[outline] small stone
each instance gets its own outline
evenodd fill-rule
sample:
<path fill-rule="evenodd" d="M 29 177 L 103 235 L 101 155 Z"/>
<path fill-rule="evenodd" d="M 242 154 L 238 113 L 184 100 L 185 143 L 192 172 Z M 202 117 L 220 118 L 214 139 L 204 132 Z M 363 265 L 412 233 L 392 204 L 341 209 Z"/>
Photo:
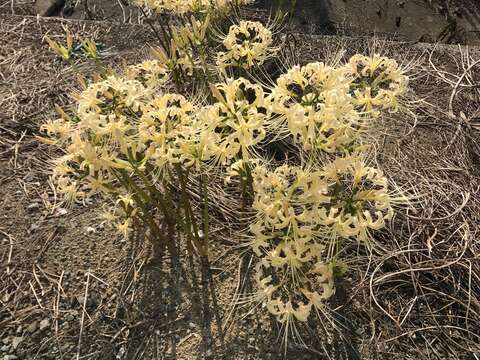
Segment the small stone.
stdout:
<path fill-rule="evenodd" d="M 116 355 L 116 359 L 122 359 L 124 354 L 125 354 L 126 351 L 124 347 L 122 346 L 119 350 L 117 354 Z"/>
<path fill-rule="evenodd" d="M 27 210 L 31 211 L 36 210 L 38 210 L 40 206 L 39 203 L 35 202 L 32 203 L 27 206 Z"/>
<path fill-rule="evenodd" d="M 38 326 L 38 321 L 36 321 L 32 322 L 26 329 L 28 333 L 33 333 L 37 330 Z"/>
<path fill-rule="evenodd" d="M 67 214 L 69 212 L 64 208 L 58 208 L 56 211 L 56 215 L 58 216 L 62 216 Z"/>
<path fill-rule="evenodd" d="M 190 328 L 194 329 L 195 328 L 195 324 L 192 322 L 190 322 L 189 325 Z"/>
<path fill-rule="evenodd" d="M 40 323 L 39 327 L 41 331 L 48 327 L 50 324 L 50 323 L 49 319 L 43 319 Z"/>
<path fill-rule="evenodd" d="M 0 349 L 1 352 L 8 352 L 10 348 L 10 346 L 8 345 L 3 345 Z"/>
<path fill-rule="evenodd" d="M 88 226 L 85 230 L 86 234 L 92 234 L 96 232 L 96 229 L 94 227 Z"/>
<path fill-rule="evenodd" d="M 15 350 L 22 341 L 23 341 L 23 337 L 14 337 L 12 340 L 12 345 Z"/>
<path fill-rule="evenodd" d="M 33 223 L 30 227 L 29 231 L 32 233 L 39 229 L 40 227 L 37 223 Z"/>
<path fill-rule="evenodd" d="M 3 358 L 3 360 L 16 360 L 17 358 L 17 356 L 11 354 L 9 355 L 5 355 Z"/>
<path fill-rule="evenodd" d="M 6 337 L 2 339 L 2 343 L 6 345 L 10 344 L 10 338 L 8 337 Z"/>
<path fill-rule="evenodd" d="M 68 344 L 64 344 L 60 346 L 60 349 L 62 353 L 69 353 L 70 351 L 70 345 Z"/>
<path fill-rule="evenodd" d="M 22 325 L 19 325 L 16 331 L 16 334 L 21 334 L 21 333 L 23 329 Z"/>
<path fill-rule="evenodd" d="M 35 178 L 35 174 L 34 176 L 33 172 L 29 172 L 26 176 L 24 176 L 23 180 L 26 182 L 32 182 Z"/>

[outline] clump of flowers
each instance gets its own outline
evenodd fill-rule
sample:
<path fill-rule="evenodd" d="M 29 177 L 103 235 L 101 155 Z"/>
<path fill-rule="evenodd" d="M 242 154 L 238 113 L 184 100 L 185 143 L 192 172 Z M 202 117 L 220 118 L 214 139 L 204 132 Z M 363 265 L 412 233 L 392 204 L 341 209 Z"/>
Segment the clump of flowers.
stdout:
<path fill-rule="evenodd" d="M 261 166 L 256 167 L 253 173 L 255 195 L 253 207 L 257 212 L 257 216 L 265 226 L 274 230 L 285 230 L 294 234 L 309 227 L 312 236 L 322 222 L 319 208 L 329 202 L 328 191 L 328 185 L 323 178 L 320 171 L 306 171 L 298 167 L 284 165 L 277 168 L 272 172 Z M 258 245 L 253 248 L 258 250 Z"/>
<path fill-rule="evenodd" d="M 217 11 L 228 11 L 233 6 L 247 5 L 253 2 L 252 0 L 134 0 L 138 5 L 147 7 L 158 13 L 171 12 L 177 14 L 181 14 L 205 11 L 211 9 Z"/>
<path fill-rule="evenodd" d="M 334 277 L 337 275 L 335 261 L 329 258 L 324 239 L 325 227 L 323 208 L 329 204 L 329 187 L 322 175 L 322 171 L 307 171 L 299 167 L 284 165 L 270 172 L 263 166 L 257 166 L 253 172 L 253 184 L 255 195 L 253 207 L 257 211 L 256 222 L 250 226 L 254 238 L 251 243 L 252 249 L 261 259 L 256 268 L 256 281 L 259 288 L 257 300 L 262 301 L 273 315 L 288 328 L 293 320 L 305 322 L 313 309 L 317 312 L 322 311 L 325 301 L 334 294 Z"/>
<path fill-rule="evenodd" d="M 387 179 L 383 175 L 381 171 L 366 165 L 359 157 L 350 156 L 342 158 L 338 158 L 324 167 L 323 173 L 324 179 L 328 184 L 328 194 L 330 201 L 328 205 L 324 210 L 324 223 L 330 226 L 334 236 L 339 236 L 345 238 L 354 237 L 363 242 L 371 239 L 370 231 L 382 229 L 385 225 L 385 221 L 391 219 L 393 215 L 392 198 Z"/>
<path fill-rule="evenodd" d="M 235 79 L 227 79 L 225 83 L 219 83 L 212 87 L 213 93 L 217 100 L 215 104 L 206 107 L 200 112 L 199 117 L 200 124 L 204 138 L 201 143 L 205 145 L 204 155 L 205 159 L 213 158 L 216 164 L 227 165 L 239 159 L 248 159 L 255 155 L 255 147 L 259 145 L 266 136 L 269 116 L 263 88 L 258 84 L 254 84 L 243 78 Z"/>
<path fill-rule="evenodd" d="M 253 186 L 255 195 L 253 207 L 256 211 L 256 222 L 249 227 L 253 237 L 251 247 L 260 260 L 258 265 L 256 279 L 259 290 L 257 300 L 263 302 L 271 313 L 288 328 L 291 320 L 306 321 L 313 308 L 318 313 L 323 309 L 325 301 L 334 294 L 334 279 L 347 269 L 338 259 L 338 248 L 340 239 L 354 238 L 364 241 L 371 239 L 371 231 L 383 228 L 386 220 L 391 218 L 393 214 L 391 193 L 386 179 L 379 170 L 367 166 L 358 157 L 350 156 L 336 159 L 317 170 L 306 170 L 296 166 L 283 165 L 270 172 L 261 164 L 253 170 Z"/>
<path fill-rule="evenodd" d="M 91 84 L 79 94 L 75 96 L 78 103 L 77 114 L 80 120 L 78 126 L 84 130 L 91 130 L 97 132 L 103 130 L 109 131 L 108 125 L 113 121 L 117 120 L 120 115 L 136 114 L 140 109 L 141 105 L 145 99 L 152 95 L 150 91 L 140 82 L 136 80 L 114 75 L 111 75 L 102 80 Z"/>
<path fill-rule="evenodd" d="M 166 65 L 162 62 L 158 60 L 147 60 L 147 61 L 127 67 L 125 77 L 128 79 L 132 79 L 137 81 L 147 88 L 155 90 L 164 87 L 169 80 L 170 71 Z"/>
<path fill-rule="evenodd" d="M 161 24 L 160 47 L 153 51 L 156 59 L 126 67 L 123 75 L 104 69 L 100 78 L 87 85 L 75 97 L 78 106 L 70 116 L 58 107 L 59 118 L 45 123 L 40 129 L 50 137 L 47 141 L 60 147 L 65 154 L 54 161 L 53 177 L 58 192 L 68 204 L 84 201 L 94 195 L 103 200 L 104 219 L 126 238 L 134 226 L 143 225 L 154 246 L 169 244 L 183 238 L 191 255 L 195 248 L 205 258 L 208 254 L 209 220 L 211 207 L 209 197 L 217 191 L 224 195 L 235 186 L 241 185 L 242 198 L 235 187 L 235 197 L 219 212 L 240 208 L 238 226 L 251 233 L 250 247 L 258 258 L 255 278 L 258 288 L 254 298 L 282 323 L 287 333 L 295 328 L 294 321 L 306 322 L 312 313 L 323 314 L 327 300 L 335 293 L 335 279 L 347 269 L 340 259 L 343 241 L 372 242 L 373 232 L 384 227 L 393 216 L 393 206 L 398 199 L 393 197 L 390 185 L 381 171 L 366 164 L 362 155 L 362 125 L 387 110 L 395 111 L 409 81 L 394 60 L 376 55 L 372 57 L 355 56 L 344 66 L 336 67 L 317 62 L 291 68 L 277 79 L 271 90 L 244 77 L 220 79 L 228 66 L 241 67 L 244 74 L 276 54 L 270 29 L 257 22 L 244 21 L 232 26 L 223 40 L 225 51 L 218 54 L 216 64 L 220 71 L 209 71 L 210 12 L 249 1 L 171 0 L 138 0 L 158 13 L 170 12 L 166 24 Z M 299 145 L 286 149 L 288 162 L 271 169 L 265 161 L 269 150 L 261 147 L 287 137 Z M 69 36 L 66 48 L 52 43 L 54 50 L 66 59 L 70 56 L 73 40 Z M 202 91 L 204 82 L 211 84 L 211 93 L 188 97 L 188 92 Z M 174 27 L 168 21 L 177 15 L 183 27 Z M 88 51 L 95 53 L 94 44 L 87 44 Z M 168 249 L 176 256 L 176 246 Z M 215 206 L 224 199 L 214 199 Z"/>
<path fill-rule="evenodd" d="M 344 70 L 331 67 L 323 63 L 315 62 L 301 67 L 295 66 L 278 78 L 270 96 L 271 105 L 273 112 L 277 113 L 281 122 L 286 124 L 289 134 L 307 150 L 318 149 L 327 152 L 333 152 L 346 146 L 354 140 L 355 134 L 353 127 L 358 118 L 358 114 L 355 110 L 348 92 L 350 84 L 350 80 Z"/>
<path fill-rule="evenodd" d="M 197 111 L 196 107 L 183 96 L 178 94 L 172 94 L 168 93 L 164 95 L 155 97 L 154 99 L 142 107 L 142 115 L 139 120 L 138 131 L 138 138 L 139 142 L 142 146 L 138 148 L 138 151 L 143 151 L 143 156 L 145 160 L 152 161 L 155 165 L 157 171 L 161 171 L 166 165 L 179 164 L 183 164 L 188 167 L 195 162 L 195 155 L 192 150 L 195 146 L 197 139 L 197 131 L 195 125 L 194 111 Z"/>
<path fill-rule="evenodd" d="M 241 20 L 239 24 L 231 25 L 227 35 L 224 37 L 222 42 L 226 50 L 225 52 L 219 52 L 217 56 L 217 65 L 222 68 L 230 66 L 236 66 L 248 69 L 254 66 L 262 65 L 266 59 L 275 55 L 278 49 L 272 46 L 273 42 L 272 31 L 259 22 L 255 21 L 245 21 Z"/>
<path fill-rule="evenodd" d="M 359 111 L 369 113 L 376 117 L 380 115 L 379 110 L 386 110 L 395 111 L 398 106 L 398 101 L 401 96 L 405 94 L 408 84 L 408 78 L 403 72 L 395 60 L 375 54 L 371 57 L 358 54 L 353 56 L 345 67 L 347 74 L 351 77 L 350 90 L 355 106 Z"/>
<path fill-rule="evenodd" d="M 153 92 L 150 86 L 132 78 L 132 68 L 128 68 L 126 76 L 110 75 L 88 86 L 76 96 L 78 106 L 74 116 L 69 116 L 60 109 L 61 118 L 43 124 L 41 129 L 54 139 L 49 142 L 62 147 L 67 154 L 55 160 L 54 177 L 59 194 L 69 203 L 79 202 L 96 194 L 102 194 L 106 204 L 113 203 L 107 217 L 125 237 L 134 223 L 143 223 L 149 227 L 151 241 L 158 247 L 158 242 L 167 243 L 167 238 L 160 229 L 157 216 L 162 216 L 169 224 L 170 230 L 174 229 L 174 223 L 182 223 L 182 219 L 173 219 L 177 207 L 171 203 L 168 186 L 163 180 L 175 167 L 189 168 L 195 160 L 195 145 L 198 139 L 195 124 L 195 106 L 183 96 L 178 94 Z M 153 75 L 165 74 L 154 70 Z M 144 69 L 143 64 L 133 70 Z M 152 63 L 156 70 L 158 64 Z M 152 208 L 152 201 L 157 206 Z M 119 215 L 123 210 L 123 218 Z"/>

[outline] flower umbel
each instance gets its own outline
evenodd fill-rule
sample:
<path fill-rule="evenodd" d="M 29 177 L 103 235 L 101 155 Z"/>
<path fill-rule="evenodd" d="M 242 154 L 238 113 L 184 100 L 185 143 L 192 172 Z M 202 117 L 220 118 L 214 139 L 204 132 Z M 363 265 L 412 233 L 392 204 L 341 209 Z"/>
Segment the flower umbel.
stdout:
<path fill-rule="evenodd" d="M 239 25 L 232 25 L 228 33 L 223 40 L 223 44 L 226 50 L 225 52 L 219 52 L 217 59 L 217 65 L 223 68 L 230 66 L 238 66 L 246 69 L 263 64 L 267 58 L 274 56 L 279 49 L 272 46 L 273 41 L 271 30 L 264 26 L 262 23 L 254 21 L 240 21 Z"/>
<path fill-rule="evenodd" d="M 360 111 L 369 113 L 375 117 L 380 115 L 379 110 L 386 110 L 395 111 L 398 107 L 398 102 L 400 97 L 405 94 L 408 84 L 408 78 L 403 72 L 395 60 L 375 54 L 371 56 L 356 55 L 351 58 L 345 68 L 347 73 L 352 79 L 350 86 L 350 92 L 353 98 L 355 106 Z"/>
<path fill-rule="evenodd" d="M 349 85 L 349 80 L 344 71 L 316 62 L 318 63 L 310 63 L 305 66 L 296 66 L 278 78 L 270 96 L 272 111 L 279 114 L 279 120 L 287 125 L 288 131 L 293 137 L 295 141 L 300 143 L 306 151 L 316 149 L 328 152 L 333 152 L 340 149 L 353 141 L 356 135 L 353 126 L 357 120 L 358 114 L 355 110 L 348 93 Z"/>

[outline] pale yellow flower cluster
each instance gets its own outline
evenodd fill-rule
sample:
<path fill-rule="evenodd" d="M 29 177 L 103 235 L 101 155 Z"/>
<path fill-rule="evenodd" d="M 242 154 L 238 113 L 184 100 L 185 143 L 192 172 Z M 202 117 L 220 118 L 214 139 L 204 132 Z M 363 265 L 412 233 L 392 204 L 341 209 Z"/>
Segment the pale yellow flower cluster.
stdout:
<path fill-rule="evenodd" d="M 314 62 L 301 67 L 295 66 L 278 78 L 270 96 L 272 111 L 280 115 L 280 120 L 286 123 L 289 133 L 307 150 L 318 149 L 328 152 L 332 152 L 351 142 L 355 135 L 352 126 L 357 120 L 359 114 L 355 110 L 349 92 L 350 81 L 344 70 L 336 69 L 319 62 Z"/>
<path fill-rule="evenodd" d="M 253 173 L 255 197 L 253 206 L 257 213 L 257 220 L 251 227 L 251 231 L 255 237 L 251 244 L 253 251 L 262 259 L 257 266 L 256 278 L 259 289 L 258 300 L 263 302 L 271 313 L 277 317 L 280 322 L 287 323 L 292 319 L 306 321 L 313 307 L 318 311 L 322 308 L 324 301 L 332 295 L 334 290 L 333 268 L 330 263 L 325 262 L 325 247 L 322 243 L 323 233 L 323 221 L 321 209 L 329 203 L 328 186 L 319 171 L 310 172 L 297 167 L 284 165 L 270 172 L 263 166 L 256 167 Z"/>
<path fill-rule="evenodd" d="M 393 216 L 391 189 L 382 172 L 365 164 L 358 145 L 363 121 L 377 117 L 380 111 L 396 109 L 400 98 L 407 90 L 408 79 L 393 60 L 376 55 L 372 57 L 354 56 L 347 65 L 337 68 L 318 62 L 294 67 L 279 77 L 270 93 L 266 93 L 262 85 L 243 78 L 227 79 L 210 87 L 215 101 L 202 105 L 181 94 L 170 92 L 173 78 L 177 89 L 189 88 L 180 83 L 184 75 L 199 74 L 195 69 L 201 63 L 203 74 L 208 74 L 204 47 L 209 21 L 194 21 L 173 36 L 170 49 L 155 51 L 157 59 L 127 67 L 122 75 L 106 74 L 98 81 L 90 84 L 75 96 L 78 104 L 74 115 L 69 116 L 59 109 L 60 118 L 46 123 L 41 127 L 66 154 L 56 160 L 53 174 L 59 194 L 69 203 L 81 201 L 97 193 L 105 195 L 114 205 L 107 209 L 104 218 L 126 237 L 135 223 L 147 224 L 151 232 L 160 231 L 155 221 L 164 218 L 170 229 L 190 229 L 196 216 L 185 191 L 180 206 L 170 195 L 161 193 L 173 187 L 178 177 L 183 191 L 187 187 L 191 170 L 201 172 L 202 185 L 208 186 L 208 170 L 219 167 L 228 184 L 233 177 L 239 177 L 244 197 L 243 209 L 253 194 L 254 221 L 249 228 L 252 235 L 251 247 L 260 260 L 256 267 L 257 297 L 277 319 L 288 326 L 290 321 L 306 321 L 312 312 L 321 313 L 326 301 L 334 294 L 335 277 L 341 272 L 338 257 L 341 240 L 370 241 L 373 231 L 381 229 Z M 272 46 L 272 32 L 258 22 L 244 21 L 231 27 L 223 43 L 228 51 L 219 55 L 218 64 L 223 67 L 233 65 L 247 68 L 261 64 L 277 51 Z M 281 165 L 271 171 L 263 159 L 269 152 L 261 147 L 290 135 L 307 153 L 292 145 L 293 157 L 310 166 Z M 208 0 L 141 0 L 156 11 L 188 12 L 213 4 Z M 174 218 L 182 211 L 185 215 L 185 221 Z M 317 150 L 330 155 L 318 156 Z"/>
<path fill-rule="evenodd" d="M 125 74 L 126 78 L 138 81 L 147 88 L 157 90 L 164 86 L 169 80 L 170 71 L 164 63 L 158 60 L 148 60 L 141 63 L 127 67 Z"/>
<path fill-rule="evenodd" d="M 217 58 L 217 65 L 222 68 L 229 66 L 238 66 L 246 69 L 263 64 L 267 58 L 275 55 L 278 49 L 272 46 L 273 40 L 271 31 L 261 23 L 256 21 L 246 21 L 242 20 L 240 23 L 231 26 L 228 33 L 223 40 L 223 44 L 226 49 L 226 52 L 219 52 Z"/>
<path fill-rule="evenodd" d="M 289 233 L 295 234 L 308 230 L 311 234 L 322 222 L 320 208 L 329 201 L 327 184 L 324 180 L 320 171 L 309 172 L 297 167 L 284 165 L 271 172 L 261 165 L 255 168 L 253 174 L 255 197 L 253 207 L 257 212 L 257 216 L 265 227 L 274 231 L 286 229 Z M 254 241 L 252 245 L 257 254 L 259 246 Z"/>
<path fill-rule="evenodd" d="M 193 150 L 197 141 L 197 129 L 195 125 L 194 113 L 197 111 L 196 107 L 181 95 L 175 94 L 166 94 L 161 96 L 156 97 L 142 108 L 142 115 L 139 122 L 138 131 L 139 142 L 144 145 L 137 150 L 143 152 L 144 160 L 151 160 L 159 170 L 163 169 L 166 165 L 177 164 L 192 164 L 195 162 Z"/>
<path fill-rule="evenodd" d="M 111 75 L 86 87 L 82 92 L 76 95 L 77 105 L 75 116 L 71 118 L 61 111 L 62 117 L 44 124 L 41 129 L 56 139 L 56 143 L 66 151 L 66 155 L 56 160 L 54 174 L 59 193 L 70 203 L 79 201 L 94 194 L 99 193 L 122 196 L 118 189 L 123 186 L 129 192 L 127 182 L 132 180 L 121 178 L 131 172 L 140 177 L 148 168 L 153 181 L 160 176 L 168 181 L 171 170 L 178 166 L 186 169 L 193 166 L 197 169 L 204 164 L 226 167 L 236 162 L 247 161 L 255 157 L 256 148 L 266 136 L 269 116 L 262 87 L 245 79 L 227 79 L 225 83 L 216 84 L 212 89 L 218 102 L 200 108 L 181 95 L 167 92 L 169 72 L 156 61 L 150 61 L 134 66 L 128 67 L 123 76 Z M 122 233 L 127 234 L 126 225 L 133 223 L 122 221 Z M 144 185 L 136 185 L 140 190 Z"/>
<path fill-rule="evenodd" d="M 329 188 L 328 194 L 330 198 L 329 206 L 323 210 L 324 224 L 331 227 L 333 234 L 344 238 L 353 237 L 361 241 L 371 240 L 370 230 L 379 230 L 385 226 L 385 221 L 391 219 L 393 215 L 391 192 L 387 180 L 380 170 L 367 166 L 360 158 L 353 156 L 343 158 L 338 158 L 324 167 L 323 174 Z"/>
<path fill-rule="evenodd" d="M 170 12 L 181 15 L 187 13 L 204 11 L 211 9 L 215 11 L 223 11 L 221 12 L 229 11 L 232 6 L 237 6 L 250 4 L 254 0 L 135 0 L 135 3 L 141 6 L 145 6 L 158 13 Z"/>
<path fill-rule="evenodd" d="M 269 258 L 265 257 L 257 264 L 255 278 L 258 289 L 257 300 L 262 301 L 270 313 L 288 328 L 291 322 L 297 320 L 305 323 L 312 312 L 317 313 L 321 312 L 325 305 L 325 301 L 329 299 L 334 293 L 334 287 L 335 263 L 318 260 L 320 256 L 312 254 L 324 251 L 321 247 L 313 247 L 304 246 L 299 249 L 294 241 L 287 241 L 283 240 L 278 247 L 271 251 L 275 253 L 278 252 L 281 256 L 276 254 L 271 256 L 276 260 L 276 264 Z M 284 261 L 277 261 L 284 258 Z"/>
<path fill-rule="evenodd" d="M 110 75 L 85 87 L 83 91 L 75 95 L 77 106 L 74 116 L 69 116 L 59 109 L 60 118 L 46 123 L 40 129 L 56 139 L 52 142 L 62 147 L 67 154 L 55 160 L 53 173 L 58 193 L 68 203 L 81 201 L 97 193 L 107 194 L 116 197 L 122 196 L 118 175 L 119 171 L 134 171 L 135 168 L 144 169 L 146 160 L 150 160 L 158 165 L 160 154 L 178 162 L 189 160 L 179 155 L 178 147 L 185 146 L 187 136 L 181 139 L 176 136 L 181 126 L 186 127 L 188 115 L 192 110 L 192 105 L 180 95 L 161 95 L 161 89 L 168 79 L 168 72 L 157 61 L 149 61 L 127 68 L 123 76 Z M 125 228 L 126 224 L 132 224 L 131 220 L 123 222 L 122 233 L 126 234 Z M 129 211 L 126 215 L 131 216 L 135 212 Z M 169 121 L 175 125 L 165 124 Z"/>
<path fill-rule="evenodd" d="M 325 301 L 334 293 L 334 276 L 336 272 L 336 255 L 331 253 L 331 247 L 337 243 L 339 238 L 355 238 L 361 241 L 368 241 L 371 237 L 370 231 L 384 228 L 386 220 L 391 219 L 393 212 L 387 179 L 376 169 L 366 166 L 357 156 L 338 157 L 318 170 L 306 170 L 299 167 L 284 165 L 270 172 L 263 166 L 257 166 L 253 172 L 253 183 L 255 194 L 253 206 L 257 213 L 255 223 L 251 225 L 250 230 L 254 237 L 251 243 L 252 249 L 261 260 L 257 267 L 257 284 L 259 288 L 259 299 L 279 321 L 284 322 L 294 318 L 300 321 L 305 321 L 313 308 L 320 311 Z"/>
<path fill-rule="evenodd" d="M 402 71 L 395 60 L 375 54 L 373 57 L 358 55 L 353 56 L 345 67 L 346 72 L 351 79 L 350 90 L 355 105 L 360 111 L 373 113 L 374 116 L 379 116 L 379 109 L 394 111 L 398 108 L 398 99 L 406 92 L 408 84 L 408 78 Z"/>
<path fill-rule="evenodd" d="M 213 159 L 216 164 L 227 165 L 239 159 L 250 159 L 255 152 L 255 147 L 259 145 L 266 135 L 269 117 L 263 89 L 260 84 L 254 84 L 243 78 L 235 79 L 227 79 L 225 83 L 216 84 L 212 89 L 217 99 L 216 103 L 206 107 L 200 111 L 199 119 L 202 129 L 202 139 L 204 159 Z"/>
<path fill-rule="evenodd" d="M 138 111 L 143 101 L 149 94 L 145 87 L 138 81 L 114 75 L 110 75 L 106 79 L 91 84 L 82 92 L 75 97 L 78 103 L 77 114 L 80 119 L 79 127 L 83 129 L 90 129 L 95 132 L 101 131 L 101 128 L 106 126 L 112 120 L 116 120 L 115 117 L 123 115 L 129 110 L 134 112 Z"/>

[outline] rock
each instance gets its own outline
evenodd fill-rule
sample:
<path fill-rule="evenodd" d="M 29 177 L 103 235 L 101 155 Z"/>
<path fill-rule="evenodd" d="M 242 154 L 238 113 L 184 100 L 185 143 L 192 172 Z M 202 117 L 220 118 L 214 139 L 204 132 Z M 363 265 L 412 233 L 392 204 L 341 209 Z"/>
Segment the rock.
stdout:
<path fill-rule="evenodd" d="M 56 215 L 58 216 L 62 216 L 67 214 L 69 212 L 64 208 L 58 208 L 56 211 Z"/>
<path fill-rule="evenodd" d="M 38 321 L 36 321 L 32 322 L 26 329 L 28 333 L 34 333 L 38 328 Z"/>
<path fill-rule="evenodd" d="M 12 345 L 15 350 L 22 341 L 23 341 L 23 337 L 14 337 L 12 340 Z"/>
<path fill-rule="evenodd" d="M 6 337 L 2 339 L 2 343 L 5 345 L 6 345 L 10 344 L 10 340 L 9 337 Z"/>
<path fill-rule="evenodd" d="M 27 210 L 31 211 L 36 210 L 38 210 L 40 206 L 39 207 L 39 203 L 35 202 L 32 203 L 27 206 Z"/>
<path fill-rule="evenodd" d="M 38 15 L 43 16 L 54 16 L 58 15 L 64 6 L 66 2 L 66 0 L 37 0 L 35 3 L 35 10 Z"/>
<path fill-rule="evenodd" d="M 85 228 L 86 235 L 87 234 L 92 234 L 96 232 L 96 229 L 93 227 L 89 226 Z"/>
<path fill-rule="evenodd" d="M 39 325 L 40 331 L 41 331 L 50 326 L 50 322 L 49 319 L 45 319 L 40 322 L 40 327 Z"/>
<path fill-rule="evenodd" d="M 9 355 L 5 355 L 3 358 L 3 360 L 16 360 L 17 358 L 17 356 L 11 354 Z"/>
<path fill-rule="evenodd" d="M 26 182 L 32 182 L 35 178 L 35 174 L 33 172 L 29 172 L 26 176 L 24 176 L 23 180 Z"/>
<path fill-rule="evenodd" d="M 8 352 L 10 348 L 10 346 L 8 345 L 3 345 L 0 349 L 1 352 Z"/>

